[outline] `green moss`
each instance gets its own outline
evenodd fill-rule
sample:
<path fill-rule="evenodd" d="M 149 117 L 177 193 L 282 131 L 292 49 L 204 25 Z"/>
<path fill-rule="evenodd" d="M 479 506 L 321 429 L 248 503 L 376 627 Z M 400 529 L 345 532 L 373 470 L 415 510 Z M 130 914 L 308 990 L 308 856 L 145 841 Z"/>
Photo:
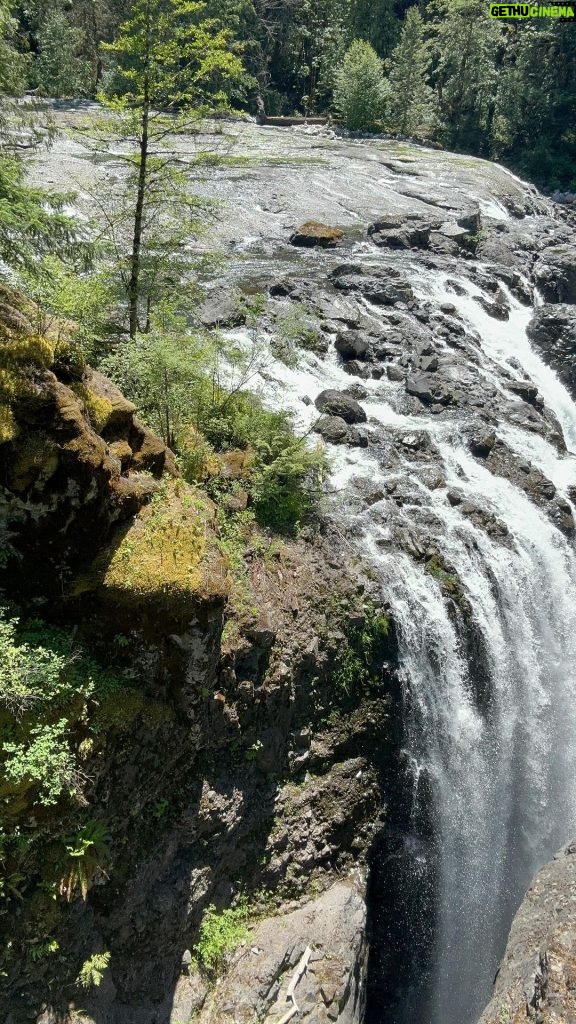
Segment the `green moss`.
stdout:
<path fill-rule="evenodd" d="M 112 402 L 108 399 L 93 392 L 87 385 L 81 382 L 71 384 L 71 389 L 84 404 L 93 428 L 97 433 L 102 433 L 106 426 L 114 409 Z"/>

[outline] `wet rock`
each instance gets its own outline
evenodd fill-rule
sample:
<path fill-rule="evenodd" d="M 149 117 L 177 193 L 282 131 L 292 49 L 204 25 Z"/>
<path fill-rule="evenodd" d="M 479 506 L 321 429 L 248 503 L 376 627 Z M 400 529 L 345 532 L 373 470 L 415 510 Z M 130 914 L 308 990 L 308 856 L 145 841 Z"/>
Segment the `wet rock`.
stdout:
<path fill-rule="evenodd" d="M 337 352 L 346 360 L 365 360 L 370 350 L 369 342 L 358 331 L 346 331 L 338 334 L 335 341 L 335 347 Z"/>
<path fill-rule="evenodd" d="M 407 378 L 406 385 L 406 390 L 408 394 L 413 395 L 425 404 L 431 404 L 435 399 L 434 384 L 434 380 L 430 375 L 423 373 L 412 374 Z"/>
<path fill-rule="evenodd" d="M 474 298 L 477 303 L 481 306 L 488 315 L 497 320 L 506 321 L 509 319 L 509 310 L 503 303 L 495 302 L 491 302 L 484 297 L 475 295 Z"/>
<path fill-rule="evenodd" d="M 396 249 L 425 248 L 428 244 L 430 232 L 436 228 L 440 227 L 441 221 L 431 221 L 417 216 L 405 217 L 390 215 L 384 215 L 368 227 L 368 235 L 377 246 Z"/>
<path fill-rule="evenodd" d="M 287 995 L 292 983 L 299 1020 L 306 1024 L 360 1024 L 363 1014 L 363 992 L 367 964 L 366 911 L 363 891 L 357 883 L 342 880 L 336 882 L 322 894 L 279 918 L 275 916 L 265 917 L 257 923 L 250 938 L 249 947 L 238 952 L 226 974 L 195 1018 L 199 1024 L 219 1024 L 260 1020 L 280 1020 L 290 1009 L 293 1000 Z M 317 861 L 330 858 L 332 849 L 327 844 L 314 855 Z M 307 950 L 307 969 L 296 970 Z"/>
<path fill-rule="evenodd" d="M 342 444 L 348 442 L 348 424 L 339 416 L 326 415 L 321 417 L 314 426 L 314 431 L 322 436 L 325 441 L 334 444 Z"/>
<path fill-rule="evenodd" d="M 235 327 L 246 323 L 246 313 L 238 296 L 232 292 L 220 289 L 211 292 L 201 306 L 199 312 L 199 319 L 204 326 L 209 328 L 216 327 Z"/>
<path fill-rule="evenodd" d="M 389 380 L 395 382 L 399 382 L 404 380 L 405 376 L 405 371 L 399 366 L 395 364 L 390 364 L 386 366 L 386 373 Z"/>
<path fill-rule="evenodd" d="M 515 380 L 509 382 L 507 386 L 509 390 L 520 397 L 524 401 L 533 405 L 538 396 L 538 389 L 532 382 L 524 380 Z"/>
<path fill-rule="evenodd" d="M 342 365 L 345 372 L 353 376 L 357 376 L 363 379 L 368 379 L 372 376 L 372 372 L 370 366 L 357 360 L 348 360 Z"/>
<path fill-rule="evenodd" d="M 533 1021 L 567 1023 L 576 1020 L 576 891 L 576 843 L 570 843 L 536 875 L 513 921 L 505 953 L 496 978 L 492 998 L 477 1024 L 501 1024 L 505 1020 L 519 1024 L 529 1024 Z"/>
<path fill-rule="evenodd" d="M 565 244 L 548 247 L 544 250 L 534 267 L 533 274 L 535 283 L 547 303 L 576 303 L 576 246 Z"/>
<path fill-rule="evenodd" d="M 342 230 L 324 224 L 318 221 L 310 220 L 301 225 L 290 237 L 289 241 L 293 246 L 308 247 L 335 248 L 338 242 L 342 239 L 344 234 Z"/>
<path fill-rule="evenodd" d="M 331 389 L 327 389 L 319 394 L 315 401 L 316 408 L 321 412 L 331 416 L 340 417 L 348 424 L 364 423 L 367 419 L 366 413 L 358 403 L 357 401 L 344 393 Z"/>
<path fill-rule="evenodd" d="M 562 382 L 568 389 L 574 398 L 576 398 L 576 309 L 573 305 L 560 304 L 556 305 L 545 305 L 537 309 L 527 328 L 528 337 L 538 350 L 548 365 L 554 369 Z"/>
<path fill-rule="evenodd" d="M 496 442 L 496 434 L 492 430 L 483 434 L 477 435 L 471 438 L 469 446 L 472 453 L 476 456 L 483 458 L 487 458 L 493 449 Z"/>
<path fill-rule="evenodd" d="M 369 394 L 368 390 L 362 385 L 358 383 L 353 383 L 344 389 L 343 393 L 351 397 L 357 401 L 365 400 Z"/>

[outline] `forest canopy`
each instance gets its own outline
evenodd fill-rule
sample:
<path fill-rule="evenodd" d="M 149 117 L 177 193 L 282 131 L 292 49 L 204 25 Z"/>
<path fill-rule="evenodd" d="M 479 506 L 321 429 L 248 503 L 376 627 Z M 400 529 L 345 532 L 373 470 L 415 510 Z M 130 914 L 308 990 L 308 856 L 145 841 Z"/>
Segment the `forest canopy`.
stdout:
<path fill-rule="evenodd" d="M 349 127 L 412 136 L 453 149 L 499 160 L 546 188 L 576 187 L 576 25 L 556 19 L 492 20 L 486 0 L 430 0 L 412 5 L 406 0 L 214 0 L 196 6 L 198 19 L 209 20 L 228 34 L 230 49 L 241 57 L 246 72 L 233 104 L 253 113 L 263 104 L 268 115 L 329 114 L 346 122 L 346 111 L 350 111 Z M 15 57 L 12 88 L 34 90 L 35 94 L 71 98 L 96 96 L 101 89 L 123 89 L 115 64 L 114 43 L 132 12 L 130 0 L 39 0 L 11 5 L 3 0 L 3 20 Z M 365 110 L 358 110 L 354 95 L 361 95 L 367 81 Z"/>

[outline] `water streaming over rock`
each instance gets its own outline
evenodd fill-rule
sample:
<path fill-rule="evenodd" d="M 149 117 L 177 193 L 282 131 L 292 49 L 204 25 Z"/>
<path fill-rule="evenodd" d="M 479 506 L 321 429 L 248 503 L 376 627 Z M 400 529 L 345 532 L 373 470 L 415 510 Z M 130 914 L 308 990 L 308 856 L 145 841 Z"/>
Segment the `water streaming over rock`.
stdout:
<path fill-rule="evenodd" d="M 476 644 L 467 652 L 461 624 L 435 575 L 412 557 L 386 545 L 391 525 L 378 519 L 378 504 L 349 521 L 350 534 L 361 537 L 360 547 L 376 568 L 400 629 L 405 692 L 405 745 L 414 784 L 413 830 L 404 837 L 410 872 L 417 873 L 419 857 L 434 859 L 434 942 L 426 976 L 399 978 L 407 993 L 392 1019 L 383 1005 L 370 1019 L 405 1024 L 471 1024 L 486 1002 L 512 915 L 533 873 L 576 828 L 576 697 L 572 680 L 576 651 L 576 559 L 572 540 L 564 535 L 521 489 L 490 471 L 471 455 L 461 421 L 422 416 L 416 423 L 437 445 L 447 488 L 457 488 L 463 503 L 447 505 L 445 487 L 426 490 L 407 464 L 401 470 L 425 496 L 427 512 L 439 525 L 440 546 L 466 602 L 467 628 L 475 634 Z M 446 292 L 442 280 L 421 278 L 421 298 L 452 302 L 480 339 L 482 374 L 496 380 L 492 367 L 514 357 L 528 373 L 561 423 L 569 449 L 576 443 L 576 406 L 558 380 L 531 349 L 524 331 L 531 311 L 510 297 L 510 320 L 501 324 L 487 315 L 471 296 L 482 291 L 463 279 L 463 296 Z M 269 394 L 284 392 L 284 403 L 296 408 L 302 425 L 309 426 L 317 414 L 299 400 L 325 387 L 343 387 L 350 382 L 333 356 L 324 363 L 311 359 L 307 368 L 268 367 L 261 384 Z M 540 435 L 504 423 L 500 429 L 511 448 L 526 456 L 561 489 L 576 479 L 576 461 Z M 365 449 L 338 453 L 332 483 L 343 509 L 349 484 L 361 477 L 384 484 L 387 476 Z M 369 396 L 364 404 L 372 421 L 396 432 L 414 428 L 414 419 L 396 412 L 394 386 L 376 387 L 368 380 Z M 491 537 L 460 510 L 469 501 L 493 513 L 507 527 L 507 544 Z M 408 521 L 423 509 L 406 505 L 401 514 Z M 432 822 L 433 843 L 419 825 L 423 818 Z M 417 808 L 419 799 L 432 803 L 432 808 Z"/>

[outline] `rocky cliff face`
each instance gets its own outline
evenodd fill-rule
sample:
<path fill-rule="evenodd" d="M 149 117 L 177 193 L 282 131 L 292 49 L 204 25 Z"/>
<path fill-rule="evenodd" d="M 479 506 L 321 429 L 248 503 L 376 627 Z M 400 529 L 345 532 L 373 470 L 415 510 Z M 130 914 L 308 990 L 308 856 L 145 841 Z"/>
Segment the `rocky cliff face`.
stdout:
<path fill-rule="evenodd" d="M 388 723 L 397 694 L 395 633 L 375 587 L 359 560 L 347 555 L 330 528 L 304 541 L 259 536 L 257 546 L 245 545 L 233 569 L 208 497 L 180 481 L 171 453 L 137 421 L 134 408 L 103 376 L 70 359 L 70 352 L 32 331 L 21 296 L 5 294 L 6 305 L 21 310 L 5 327 L 0 352 L 12 385 L 3 392 L 5 431 L 0 448 L 4 595 L 23 616 L 32 613 L 73 633 L 73 643 L 122 681 L 110 694 L 62 709 L 84 781 L 70 800 L 42 810 L 42 843 L 28 851 L 24 875 L 12 847 L 4 862 L 12 886 L 1 921 L 4 940 L 1 1019 L 10 1024 L 39 1017 L 44 1022 L 80 1017 L 108 1024 L 155 1022 L 249 1020 L 284 1002 L 298 962 L 310 946 L 309 962 L 291 989 L 306 1021 L 357 1024 L 363 1013 L 366 952 L 364 889 L 366 860 L 383 823 L 388 774 L 396 740 Z M 249 932 L 226 981 L 217 990 L 193 964 L 200 926 L 208 907 L 222 912 L 241 893 Z M 84 887 L 74 890 L 63 866 L 73 833 L 88 820 L 106 822 L 108 850 Z M 11 835 L 35 827 L 34 789 L 2 787 L 5 826 Z M 84 992 L 75 981 L 83 963 L 104 950 L 111 958 L 100 987 Z"/>
<path fill-rule="evenodd" d="M 576 1019 L 576 844 L 571 843 L 536 875 L 514 919 L 505 953 L 495 981 L 493 997 L 480 1019 L 479 1024 L 562 1024 L 569 1024 Z"/>

